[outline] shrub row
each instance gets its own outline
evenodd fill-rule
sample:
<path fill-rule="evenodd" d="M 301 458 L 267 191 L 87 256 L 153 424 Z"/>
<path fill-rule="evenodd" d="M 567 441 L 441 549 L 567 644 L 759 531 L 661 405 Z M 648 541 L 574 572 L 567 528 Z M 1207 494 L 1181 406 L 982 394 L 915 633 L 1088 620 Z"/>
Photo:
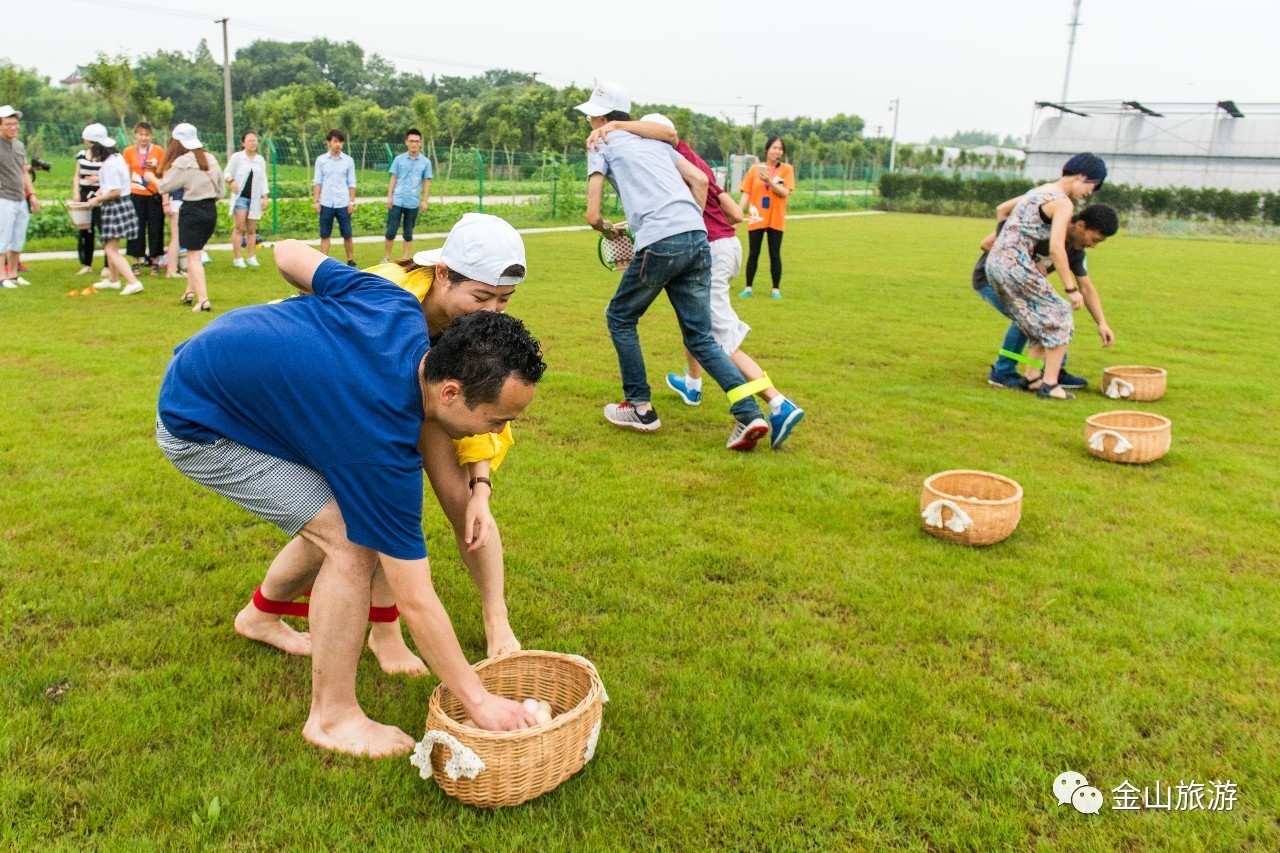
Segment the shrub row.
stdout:
<path fill-rule="evenodd" d="M 1212 189 L 1174 188 L 1146 188 L 1117 184 L 1108 184 L 1089 201 L 1110 204 L 1123 216 L 1131 214 L 1174 219 L 1213 220 L 1228 222 L 1259 222 L 1280 225 L 1280 194 Z M 915 209 L 931 212 L 944 212 L 949 208 L 969 213 L 975 205 L 991 213 L 1000 202 L 1020 195 L 1035 186 L 1035 181 L 1023 178 L 990 178 L 964 179 L 958 176 L 902 173 L 887 173 L 881 176 L 879 189 L 883 208 L 896 210 Z"/>

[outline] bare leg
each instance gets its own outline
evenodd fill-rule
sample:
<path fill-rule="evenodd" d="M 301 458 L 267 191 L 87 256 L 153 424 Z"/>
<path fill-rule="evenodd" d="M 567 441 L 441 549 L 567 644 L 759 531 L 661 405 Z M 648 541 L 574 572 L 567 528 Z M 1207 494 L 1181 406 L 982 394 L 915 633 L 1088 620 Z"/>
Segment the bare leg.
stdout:
<path fill-rule="evenodd" d="M 247 211 L 241 210 L 235 210 L 233 216 L 233 226 L 231 238 L 233 253 L 233 260 L 239 260 L 241 255 L 241 240 L 245 233 L 245 224 L 247 217 Z"/>
<path fill-rule="evenodd" d="M 747 354 L 742 349 L 737 349 L 730 355 L 730 359 L 739 369 L 747 382 L 762 378 L 765 374 L 763 369 Z M 687 374 L 692 379 L 700 379 L 702 374 L 701 367 L 692 354 L 686 348 Z M 782 394 L 772 385 L 759 393 L 767 400 L 772 400 Z"/>
<path fill-rule="evenodd" d="M 119 239 L 107 240 L 104 246 L 104 253 L 107 257 L 108 265 L 113 274 L 108 278 L 112 281 L 117 281 L 120 276 L 131 284 L 137 283 L 137 279 L 129 265 L 119 250 Z"/>
<path fill-rule="evenodd" d="M 354 260 L 354 238 L 344 238 L 343 243 L 348 261 Z"/>
<path fill-rule="evenodd" d="M 349 543 L 337 503 L 332 501 L 302 529 L 301 535 L 324 552 L 324 561 L 313 587 L 310 616 L 312 626 L 313 668 L 312 705 L 302 733 L 307 740 L 326 749 L 373 757 L 404 754 L 412 749 L 413 739 L 399 729 L 374 722 L 365 715 L 355 696 L 355 678 L 368 614 L 370 586 L 377 561 L 374 551 Z"/>
<path fill-rule="evenodd" d="M 384 257 L 390 259 L 394 244 L 394 239 L 386 239 L 384 242 Z"/>
<path fill-rule="evenodd" d="M 324 551 L 300 536 L 291 540 L 272 562 L 261 585 L 263 595 L 273 601 L 290 602 L 311 588 L 323 562 Z M 273 646 L 290 654 L 306 656 L 312 653 L 309 633 L 299 633 L 283 621 L 279 615 L 263 613 L 250 601 L 235 618 L 235 631 L 247 638 Z"/>
<path fill-rule="evenodd" d="M 246 214 L 246 225 L 247 229 L 246 234 L 246 253 L 249 258 L 255 258 L 256 252 L 256 233 L 258 220 L 247 218 L 247 211 Z"/>
<path fill-rule="evenodd" d="M 412 676 L 423 676 L 429 674 L 429 669 L 423 661 L 409 649 L 405 641 L 400 620 L 396 618 L 395 622 L 376 622 L 371 625 L 368 640 L 369 647 L 385 673 L 392 674 L 404 674 Z M 394 597 L 380 564 L 374 574 L 371 592 L 371 603 L 379 608 L 394 605 Z"/>
<path fill-rule="evenodd" d="M 205 269 L 203 263 L 203 252 L 199 250 L 188 250 L 188 289 L 195 294 L 192 312 L 199 312 L 208 300 Z"/>
<path fill-rule="evenodd" d="M 327 256 L 329 255 L 330 249 L 331 238 L 327 237 L 321 237 L 320 242 L 319 251 L 323 254 Z"/>
<path fill-rule="evenodd" d="M 412 241 L 403 241 L 403 251 L 402 260 L 411 260 L 412 256 Z"/>
<path fill-rule="evenodd" d="M 179 269 L 179 258 L 180 250 L 178 228 L 178 213 L 170 213 L 168 217 L 170 226 L 170 240 L 168 245 L 167 254 L 166 275 L 170 278 L 176 277 Z"/>

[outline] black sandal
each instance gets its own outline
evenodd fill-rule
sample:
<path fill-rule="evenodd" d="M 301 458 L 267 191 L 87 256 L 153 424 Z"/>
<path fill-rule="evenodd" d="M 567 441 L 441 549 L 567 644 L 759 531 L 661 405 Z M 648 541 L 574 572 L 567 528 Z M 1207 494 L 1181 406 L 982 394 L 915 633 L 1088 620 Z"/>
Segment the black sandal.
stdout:
<path fill-rule="evenodd" d="M 183 295 L 180 301 L 180 304 L 191 304 L 195 299 L 195 293 L 191 291 L 186 291 Z"/>
<path fill-rule="evenodd" d="M 1075 395 L 1069 391 L 1063 389 L 1065 397 L 1056 397 L 1052 395 L 1052 391 L 1061 387 L 1058 383 L 1050 385 L 1042 382 L 1041 386 L 1035 392 L 1039 398 L 1061 401 L 1071 400 L 1075 399 Z"/>

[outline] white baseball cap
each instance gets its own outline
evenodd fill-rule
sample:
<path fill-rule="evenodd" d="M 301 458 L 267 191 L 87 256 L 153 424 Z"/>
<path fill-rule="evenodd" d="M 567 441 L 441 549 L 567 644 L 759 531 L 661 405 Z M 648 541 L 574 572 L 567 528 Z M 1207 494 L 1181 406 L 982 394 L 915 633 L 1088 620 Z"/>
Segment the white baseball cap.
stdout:
<path fill-rule="evenodd" d="M 91 143 L 95 143 L 107 148 L 113 148 L 116 144 L 116 140 L 112 137 L 103 124 L 99 123 L 94 123 L 86 126 L 82 132 L 82 139 Z"/>
<path fill-rule="evenodd" d="M 0 107 L 0 118 L 10 117 L 12 116 L 20 119 L 23 117 L 23 113 L 13 108 L 11 105 L 6 104 Z"/>
<path fill-rule="evenodd" d="M 642 117 L 639 121 L 657 123 L 665 126 L 673 130 L 676 129 L 674 124 L 669 118 L 662 114 L 658 113 L 650 113 Z"/>
<path fill-rule="evenodd" d="M 172 129 L 171 136 L 181 142 L 186 149 L 190 150 L 204 147 L 200 140 L 198 139 L 197 130 L 194 125 L 185 122 L 179 124 Z"/>
<path fill-rule="evenodd" d="M 467 213 L 453 226 L 442 248 L 414 253 L 413 261 L 422 266 L 441 264 L 471 280 L 494 286 L 516 286 L 524 280 L 524 273 L 517 276 L 503 274 L 512 264 L 527 268 L 525 250 L 522 239 L 513 226 L 497 216 L 478 213 Z"/>
<path fill-rule="evenodd" d="M 629 112 L 631 108 L 631 97 L 629 92 L 617 83 L 610 81 L 602 81 L 595 86 L 588 101 L 575 108 L 590 117 L 599 117 L 614 111 Z"/>

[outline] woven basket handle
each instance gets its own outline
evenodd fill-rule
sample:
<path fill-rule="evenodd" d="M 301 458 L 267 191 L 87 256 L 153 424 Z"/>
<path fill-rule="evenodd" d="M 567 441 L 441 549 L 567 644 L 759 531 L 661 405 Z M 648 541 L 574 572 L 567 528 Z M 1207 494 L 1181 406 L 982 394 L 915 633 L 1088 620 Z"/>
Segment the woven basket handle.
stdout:
<path fill-rule="evenodd" d="M 1132 449 L 1133 445 L 1122 435 L 1112 430 L 1103 429 L 1097 432 L 1090 438 L 1089 443 L 1090 448 L 1097 451 L 1104 451 L 1105 438 L 1109 436 L 1115 438 L 1115 443 L 1112 452 L 1118 454 L 1122 454 Z"/>
<path fill-rule="evenodd" d="M 1133 384 L 1119 377 L 1113 377 L 1105 392 L 1106 396 L 1113 399 L 1117 399 L 1131 396 L 1134 390 Z"/>
<path fill-rule="evenodd" d="M 456 739 L 453 735 L 441 730 L 430 730 L 425 733 L 422 741 L 416 744 L 409 762 L 419 769 L 420 777 L 425 780 L 432 776 L 431 754 L 434 746 L 438 744 L 450 750 L 451 756 L 445 763 L 444 769 L 451 780 L 474 778 L 486 768 L 484 762 L 476 753 Z"/>
<path fill-rule="evenodd" d="M 957 533 L 961 533 L 969 529 L 973 524 L 972 518 L 954 502 L 948 499 L 938 499 L 929 504 L 921 514 L 925 524 L 934 527 L 940 528 L 944 526 Z M 951 509 L 952 517 L 944 523 L 942 519 L 942 508 Z"/>

